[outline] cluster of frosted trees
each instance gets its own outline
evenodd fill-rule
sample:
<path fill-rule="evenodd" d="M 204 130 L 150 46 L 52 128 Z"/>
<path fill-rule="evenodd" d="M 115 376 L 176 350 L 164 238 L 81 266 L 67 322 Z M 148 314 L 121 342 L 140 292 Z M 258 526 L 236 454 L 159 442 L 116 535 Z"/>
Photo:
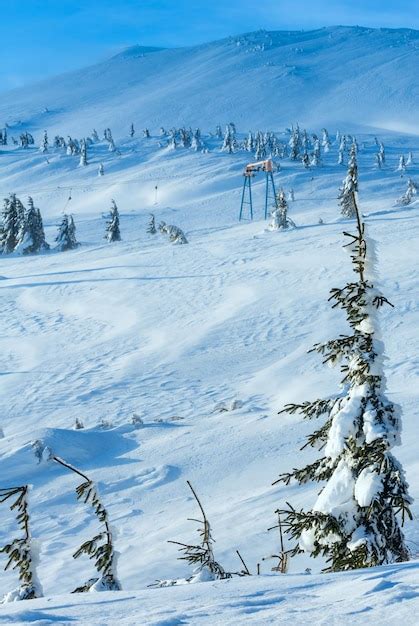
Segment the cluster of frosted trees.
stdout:
<path fill-rule="evenodd" d="M 35 207 L 32 198 L 28 197 L 27 208 L 15 194 L 11 194 L 9 198 L 5 198 L 2 213 L 2 221 L 0 227 L 0 254 L 7 254 L 16 253 L 25 255 L 30 254 L 35 254 L 49 250 L 50 246 L 46 241 L 42 217 L 39 208 Z M 58 229 L 58 233 L 55 240 L 56 244 L 55 250 L 63 251 L 77 247 L 76 232 L 74 221 L 71 215 L 64 214 Z"/>

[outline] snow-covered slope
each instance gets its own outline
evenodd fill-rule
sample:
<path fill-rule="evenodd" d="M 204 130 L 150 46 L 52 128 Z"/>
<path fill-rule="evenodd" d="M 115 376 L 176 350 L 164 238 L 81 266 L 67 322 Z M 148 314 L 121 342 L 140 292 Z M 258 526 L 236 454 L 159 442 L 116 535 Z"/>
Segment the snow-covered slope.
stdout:
<path fill-rule="evenodd" d="M 24 606 L 9 604 L 2 608 L 1 623 L 18 624 L 32 622 L 39 624 L 57 623 L 61 625 L 86 624 L 112 626 L 116 623 L 126 626 L 178 626 L 185 625 L 208 626 L 236 626 L 241 625 L 264 626 L 291 623 L 297 626 L 315 625 L 378 624 L 385 626 L 405 625 L 410 626 L 417 624 L 417 606 L 419 590 L 419 567 L 417 563 L 408 563 L 397 567 L 391 566 L 337 575 L 301 575 L 258 577 L 236 581 L 229 581 L 165 589 L 101 594 L 99 603 L 96 595 L 69 595 L 32 601 Z"/>
<path fill-rule="evenodd" d="M 68 76 L 27 92 L 15 92 L 2 99 L 3 112 L 22 120 L 22 125 L 10 128 L 9 137 L 27 126 L 40 141 L 42 129 L 80 136 L 103 124 L 113 129 L 118 152 L 110 153 L 105 142 L 93 144 L 87 168 L 59 149 L 43 154 L 36 148 L 0 147 L 1 193 L 31 194 L 44 215 L 48 240 L 52 243 L 61 211 L 73 212 L 82 246 L 75 251 L 28 257 L 1 257 L 1 383 L 3 437 L 0 441 L 0 486 L 31 482 L 33 535 L 43 542 L 39 572 L 46 594 L 67 593 L 94 573 L 92 564 L 71 554 L 98 528 L 88 508 L 76 502 L 74 477 L 57 466 L 37 462 L 29 442 L 41 438 L 54 452 L 82 468 L 97 482 L 117 533 L 120 577 L 125 591 L 112 605 L 108 594 L 94 609 L 90 596 L 83 608 L 78 597 L 42 600 L 7 609 L 4 623 L 40 620 L 102 624 L 125 618 L 126 624 L 237 623 L 277 624 L 287 610 L 300 623 L 323 619 L 320 606 L 328 606 L 325 619 L 364 621 L 371 610 L 380 624 L 396 615 L 395 603 L 400 602 L 404 623 L 418 604 L 417 563 L 340 576 L 316 575 L 322 564 L 302 558 L 292 560 L 290 578 L 267 578 L 273 562 L 261 558 L 277 551 L 277 536 L 265 530 L 275 523 L 274 510 L 288 499 L 296 506 L 311 506 L 319 486 L 270 486 L 280 472 L 315 458 L 311 451 L 297 453 L 311 427 L 295 416 L 276 415 L 286 402 L 315 398 L 338 390 L 339 373 L 322 366 L 320 359 L 305 353 L 312 344 L 346 331 L 343 318 L 327 301 L 329 288 L 342 285 L 351 273 L 341 233 L 349 224 L 340 220 L 335 195 L 346 168 L 337 165 L 337 144 L 323 158 L 323 167 L 304 170 L 301 164 L 283 159 L 276 185 L 296 191 L 289 211 L 299 228 L 285 233 L 266 232 L 262 219 L 263 183 L 254 181 L 256 221 L 237 223 L 243 167 L 251 155 L 219 153 L 220 142 L 207 134 L 217 121 L 240 120 L 239 131 L 271 127 L 287 139 L 282 123 L 295 121 L 301 103 L 316 121 L 307 130 L 319 132 L 322 124 L 317 93 L 326 108 L 327 80 L 312 86 L 307 102 L 288 86 L 284 95 L 270 89 L 272 66 L 260 66 L 262 55 L 298 54 L 291 48 L 317 45 L 315 53 L 297 53 L 309 58 L 317 75 L 325 75 L 326 54 L 338 77 L 340 70 L 332 61 L 330 42 L 337 38 L 352 64 L 360 41 L 377 51 L 377 76 L 402 55 L 397 46 L 413 56 L 416 32 L 326 29 L 314 33 L 272 34 L 272 48 L 252 51 L 249 36 L 189 50 L 129 53 L 80 74 L 84 81 Z M 405 189 L 408 175 L 418 180 L 419 141 L 416 135 L 380 131 L 379 138 L 387 147 L 387 165 L 379 171 L 374 164 L 375 136 L 359 133 L 360 200 L 370 234 L 379 243 L 379 266 L 384 293 L 396 307 L 382 311 L 390 399 L 401 403 L 404 415 L 403 445 L 396 452 L 406 468 L 413 497 L 419 498 L 417 446 L 417 277 L 418 201 L 404 208 L 394 203 Z M 195 485 L 212 523 L 217 558 L 231 571 L 240 567 L 234 550 L 239 549 L 253 573 L 261 562 L 262 578 L 133 593 L 157 579 L 186 575 L 187 569 L 168 540 L 193 540 L 197 512 L 185 480 Z M 381 110 L 365 102 L 352 114 L 340 98 L 340 131 L 372 122 L 376 110 L 392 112 L 394 129 L 406 123 L 409 111 L 416 113 L 410 60 L 401 72 L 388 69 L 390 84 L 400 84 L 400 98 L 385 97 Z M 201 126 L 208 152 L 160 147 L 157 124 L 168 126 L 175 122 Z M 145 234 L 149 213 L 185 229 L 190 244 L 172 247 L 163 236 Z M 122 243 L 106 244 L 102 218 L 114 197 L 120 209 Z M 4 503 L 0 509 L 0 545 L 16 531 L 13 517 Z M 128 138 L 129 125 L 136 111 L 135 125 L 151 127 L 152 138 Z M 412 552 L 416 554 L 418 505 L 406 530 Z M 412 150 L 415 161 L 404 174 L 396 170 L 399 155 Z M 16 584 L 16 572 L 0 573 L 0 595 Z M 216 403 L 237 398 L 244 404 L 232 411 L 214 412 Z M 358 590 L 353 609 L 345 599 L 347 580 Z M 370 72 L 363 77 L 363 93 L 375 98 Z M 140 99 L 147 76 L 157 91 Z M 130 424 L 134 411 L 146 422 L 140 429 Z M 329 132 L 335 134 L 335 107 L 330 107 Z M 191 80 L 185 93 L 178 76 L 180 71 Z M 331 607 L 337 596 L 343 601 L 337 618 Z M 233 90 L 222 81 L 222 72 L 236 81 Z M 178 74 L 168 84 L 169 70 L 178 63 Z M 76 417 L 85 423 L 85 430 L 73 430 Z M 261 102 L 260 93 L 273 94 L 269 105 Z M 313 578 L 300 575 L 308 565 L 313 569 Z M 97 177 L 98 163 L 104 162 L 105 176 Z M 138 622 L 138 604 L 148 614 Z M 200 615 L 192 609 L 200 602 L 205 606 Z"/>
<path fill-rule="evenodd" d="M 2 95 L 0 106 L 0 120 L 12 123 L 16 121 L 57 132 L 81 135 L 96 127 L 100 130 L 110 124 L 116 132 L 126 132 L 129 123 L 133 121 L 139 126 L 201 125 L 209 129 L 218 123 L 236 122 L 243 128 L 279 128 L 293 121 L 309 126 L 342 121 L 351 122 L 352 126 L 365 125 L 396 129 L 418 129 L 417 120 L 419 45 L 419 32 L 412 30 L 371 29 L 356 27 L 330 27 L 314 31 L 270 32 L 261 31 L 189 48 L 163 50 L 135 47 L 107 61 L 91 67 Z"/>

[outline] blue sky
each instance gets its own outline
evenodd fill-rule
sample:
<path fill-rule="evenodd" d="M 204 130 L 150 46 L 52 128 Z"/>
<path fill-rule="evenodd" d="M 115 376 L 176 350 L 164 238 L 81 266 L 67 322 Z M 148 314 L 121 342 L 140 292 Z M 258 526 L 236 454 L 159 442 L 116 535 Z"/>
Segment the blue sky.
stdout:
<path fill-rule="evenodd" d="M 0 40 L 0 90 L 21 86 L 48 76 L 94 63 L 132 44 L 171 46 L 189 45 L 261 28 L 269 29 L 306 29 L 335 24 L 419 28 L 418 0 L 184 0 L 0 0 L 2 29 Z"/>

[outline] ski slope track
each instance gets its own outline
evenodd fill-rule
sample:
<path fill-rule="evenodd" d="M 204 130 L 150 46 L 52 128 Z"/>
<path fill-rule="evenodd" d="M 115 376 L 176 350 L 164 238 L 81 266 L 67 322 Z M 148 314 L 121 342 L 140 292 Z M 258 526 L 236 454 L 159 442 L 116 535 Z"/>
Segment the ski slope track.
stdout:
<path fill-rule="evenodd" d="M 417 31 L 334 27 L 311 32 L 258 32 L 188 49 L 152 50 L 134 47 L 104 63 L 1 96 L 0 119 L 9 124 L 9 139 L 26 130 L 35 135 L 36 147 L 0 146 L 0 191 L 3 197 L 15 191 L 25 204 L 29 193 L 42 212 L 47 239 L 52 245 L 63 210 L 74 214 L 80 247 L 70 252 L 0 256 L 0 391 L 2 400 L 0 452 L 1 488 L 30 483 L 32 532 L 41 543 L 39 574 L 46 598 L 0 606 L 0 624 L 131 624 L 151 626 L 310 623 L 319 624 L 416 624 L 419 605 L 418 357 L 417 261 L 419 201 L 403 206 L 396 202 L 405 190 L 409 176 L 419 183 L 418 83 L 417 78 L 419 35 Z M 401 406 L 403 414 L 402 444 L 394 451 L 407 471 L 415 518 L 404 526 L 412 562 L 338 574 L 321 574 L 323 562 L 303 556 L 293 559 L 287 576 L 272 573 L 274 561 L 261 559 L 278 551 L 278 536 L 266 529 L 275 524 L 274 510 L 289 500 L 297 508 L 312 506 L 320 486 L 271 485 L 279 473 L 315 460 L 316 451 L 300 449 L 313 425 L 279 411 L 285 404 L 338 393 L 340 374 L 306 351 L 314 344 L 348 331 L 342 313 L 328 304 L 329 289 L 344 285 L 352 274 L 342 232 L 354 226 L 340 217 L 336 196 L 347 167 L 337 164 L 338 148 L 334 137 L 337 130 L 356 133 L 359 146 L 359 199 L 369 234 L 378 244 L 379 286 L 394 305 L 381 310 L 389 398 Z M 286 142 L 292 122 L 319 134 L 325 124 L 332 140 L 330 152 L 322 155 L 322 166 L 308 169 L 284 157 L 275 176 L 277 187 L 296 191 L 288 210 L 298 228 L 284 232 L 269 232 L 263 219 L 263 178 L 254 178 L 255 220 L 238 222 L 243 167 L 254 156 L 242 150 L 227 155 L 214 135 L 215 125 L 235 121 L 240 141 L 248 130 L 273 130 Z M 67 595 L 95 573 L 88 558 L 72 559 L 73 552 L 98 529 L 89 507 L 75 500 L 76 477 L 55 464 L 37 461 L 30 443 L 38 439 L 95 480 L 115 530 L 122 592 Z M 261 563 L 261 576 L 148 590 L 155 579 L 182 578 L 191 573 L 169 540 L 195 541 L 198 510 L 185 481 L 193 483 L 211 522 L 217 560 L 229 571 L 241 569 L 235 551 L 239 549 L 253 575 Z M 61 149 L 38 150 L 43 134 L 81 137 L 110 126 L 118 151 L 110 153 L 104 140 L 89 147 L 87 167 Z M 205 150 L 169 149 L 159 135 L 159 126 L 200 126 Z M 172 245 L 162 234 L 146 234 L 149 214 L 185 230 L 189 245 Z M 104 219 L 113 198 L 120 209 L 122 242 L 107 244 Z M 0 508 L 0 545 L 18 534 L 14 517 L 5 503 Z M 0 596 L 17 586 L 17 572 L 0 572 Z M 386 165 L 377 170 L 375 136 L 386 145 Z M 413 164 L 398 172 L 399 155 L 413 153 Z M 217 403 L 241 400 L 233 411 L 216 412 Z M 145 422 L 137 428 L 131 423 L 134 412 Z M 151 138 L 142 137 L 141 128 L 149 127 Z M 74 430 L 76 417 L 86 428 Z M 104 176 L 97 176 L 99 163 L 104 165 Z M 138 132 L 130 139 L 131 121 Z"/>

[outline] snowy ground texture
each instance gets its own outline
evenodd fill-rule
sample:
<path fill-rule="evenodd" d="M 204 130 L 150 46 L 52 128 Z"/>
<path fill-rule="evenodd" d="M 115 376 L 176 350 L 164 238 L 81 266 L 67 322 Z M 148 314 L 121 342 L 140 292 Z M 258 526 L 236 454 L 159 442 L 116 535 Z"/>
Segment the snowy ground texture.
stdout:
<path fill-rule="evenodd" d="M 378 245 L 381 288 L 396 308 L 383 310 L 381 321 L 386 348 L 389 397 L 403 408 L 402 446 L 395 451 L 406 469 L 415 505 L 405 533 L 414 556 L 419 550 L 418 414 L 417 278 L 418 200 L 404 208 L 394 202 L 405 191 L 409 175 L 419 183 L 419 137 L 417 133 L 417 79 L 412 77 L 419 39 L 416 31 L 364 31 L 356 29 L 325 29 L 290 45 L 286 34 L 272 34 L 272 46 L 263 49 L 264 33 L 255 34 L 234 47 L 231 40 L 186 52 L 127 53 L 94 70 L 2 98 L 1 115 L 10 125 L 9 137 L 29 129 L 40 144 L 42 133 L 83 136 L 100 124 L 112 128 L 118 152 L 110 153 L 104 141 L 91 148 L 88 167 L 78 167 L 78 159 L 51 148 L 47 155 L 34 148 L 0 147 L 1 194 L 31 195 L 44 216 L 48 241 L 52 244 L 63 209 L 73 213 L 81 246 L 75 251 L 24 258 L 13 256 L 0 258 L 1 322 L 0 352 L 3 438 L 0 442 L 1 488 L 30 482 L 33 534 L 42 544 L 39 572 L 46 598 L 1 607 L 0 623 L 143 624 L 173 626 L 180 624 L 274 624 L 290 619 L 295 623 L 418 623 L 419 562 L 339 575 L 319 575 L 322 563 L 295 558 L 287 576 L 271 575 L 272 562 L 260 560 L 278 549 L 276 534 L 266 532 L 275 522 L 274 510 L 288 501 L 307 508 L 314 502 L 319 486 L 270 486 L 279 473 L 315 459 L 313 452 L 297 453 L 311 427 L 295 416 L 276 415 L 285 403 L 319 397 L 338 391 L 339 372 L 323 367 L 319 358 L 305 352 L 314 344 L 346 331 L 344 318 L 327 303 L 329 288 L 343 285 L 351 273 L 341 233 L 352 225 L 340 219 L 336 196 L 345 168 L 337 164 L 337 143 L 323 159 L 323 167 L 307 169 L 285 158 L 275 178 L 277 186 L 296 191 L 289 213 L 299 228 L 288 232 L 268 232 L 263 221 L 263 179 L 255 179 L 256 221 L 238 223 L 243 167 L 253 155 L 219 153 L 221 142 L 209 136 L 217 123 L 238 122 L 238 132 L 273 130 L 286 140 L 285 127 L 298 120 L 318 134 L 325 120 L 326 108 L 316 121 L 314 105 L 336 79 L 329 68 L 336 63 L 335 38 L 339 38 L 338 52 L 351 56 L 357 76 L 363 73 L 365 99 L 354 89 L 360 99 L 339 117 L 331 107 L 329 134 L 356 132 L 359 145 L 360 201 L 370 233 Z M 73 551 L 97 530 L 90 509 L 75 501 L 75 479 L 58 466 L 36 462 L 30 443 L 41 438 L 54 452 L 86 471 L 97 483 L 116 531 L 122 592 L 64 596 L 95 573 L 87 559 L 72 560 Z M 194 541 L 196 508 L 185 481 L 193 483 L 212 523 L 217 558 L 227 570 L 239 570 L 235 549 L 239 549 L 253 574 L 260 562 L 262 576 L 158 590 L 145 588 L 157 578 L 182 577 L 190 573 L 168 540 Z M 294 108 L 273 101 L 259 119 L 254 104 L 275 55 L 296 55 L 304 59 L 289 74 L 309 95 L 300 114 L 297 92 L 288 92 Z M 376 52 L 373 63 L 391 73 L 395 93 L 381 95 L 380 110 L 387 118 L 372 128 L 372 71 L 356 52 L 360 40 Z M 162 148 L 158 134 L 158 125 L 200 125 L 209 152 Z M 184 229 L 190 244 L 174 247 L 162 235 L 146 235 L 149 212 Z M 103 215 L 114 198 L 120 208 L 122 243 L 106 244 Z M 165 77 L 169 62 L 187 68 L 190 90 L 171 92 Z M 15 532 L 15 522 L 5 504 L 0 508 L 0 545 Z M 211 66 L 216 74 L 222 66 L 224 81 L 213 83 L 211 92 L 199 93 L 203 73 Z M 375 168 L 375 136 L 385 143 L 388 161 L 382 171 Z M 16 572 L 0 573 L 0 596 L 16 586 Z M 242 401 L 243 406 L 223 413 L 213 412 L 218 402 Z M 406 172 L 396 171 L 400 153 L 415 156 Z M 260 82 L 243 82 L 250 63 Z M 152 117 L 151 78 L 160 108 Z M 140 429 L 131 424 L 133 412 L 145 421 Z M 142 125 L 150 127 L 151 139 L 140 138 Z M 168 101 L 167 120 L 161 102 L 164 87 Z M 128 136 L 131 120 L 139 131 L 133 139 Z M 85 430 L 73 430 L 76 417 L 85 423 Z M 230 80 L 242 85 L 239 97 L 236 87 L 226 90 Z M 98 163 L 104 162 L 105 176 L 97 177 Z M 181 105 L 194 99 L 194 113 Z M 74 100 L 68 85 L 78 80 Z M 121 95 L 120 84 L 133 90 Z M 140 93 L 148 93 L 142 110 Z M 243 101 L 252 113 L 246 120 Z M 237 120 L 232 112 L 240 100 Z M 133 105 L 121 111 L 121 101 Z"/>

